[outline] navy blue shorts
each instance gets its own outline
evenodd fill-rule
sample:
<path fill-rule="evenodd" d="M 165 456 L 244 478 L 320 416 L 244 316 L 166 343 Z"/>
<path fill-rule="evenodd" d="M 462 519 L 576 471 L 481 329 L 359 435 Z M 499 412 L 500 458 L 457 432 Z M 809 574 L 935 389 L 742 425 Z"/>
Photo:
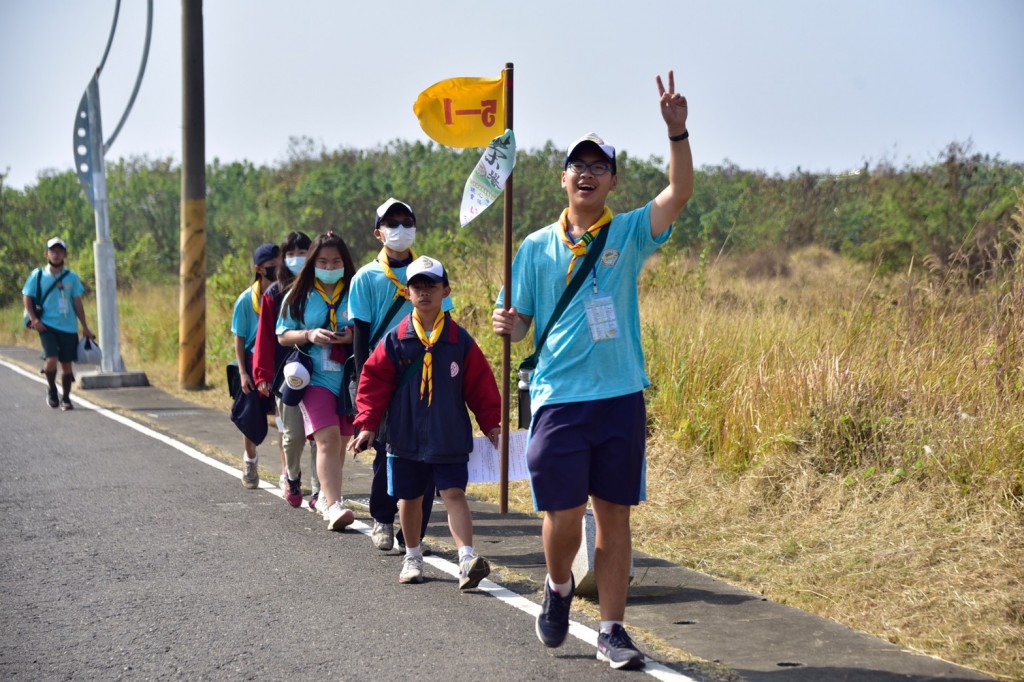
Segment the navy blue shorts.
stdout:
<path fill-rule="evenodd" d="M 586 503 L 590 495 L 620 505 L 635 505 L 645 499 L 646 451 L 646 410 L 642 391 L 629 395 L 594 401 L 544 405 L 533 416 L 527 456 L 536 511 L 556 511 L 578 507 Z"/>
<path fill-rule="evenodd" d="M 405 500 L 415 499 L 423 495 L 427 489 L 445 490 L 451 488 L 458 488 L 465 491 L 468 483 L 468 463 L 435 464 L 412 460 L 389 454 L 387 458 L 388 492 L 392 497 Z"/>
<path fill-rule="evenodd" d="M 41 342 L 43 359 L 55 357 L 62 363 L 77 362 L 78 358 L 77 350 L 79 339 L 77 333 L 73 333 L 47 328 L 47 330 L 39 333 Z"/>

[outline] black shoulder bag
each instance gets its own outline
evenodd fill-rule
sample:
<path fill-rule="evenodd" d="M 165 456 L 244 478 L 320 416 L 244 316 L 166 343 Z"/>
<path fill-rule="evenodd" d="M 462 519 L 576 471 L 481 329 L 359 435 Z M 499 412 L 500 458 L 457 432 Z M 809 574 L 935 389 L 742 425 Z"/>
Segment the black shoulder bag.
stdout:
<path fill-rule="evenodd" d="M 535 345 L 534 352 L 521 362 L 518 369 L 518 410 L 519 414 L 518 425 L 520 429 L 529 428 L 531 416 L 529 390 L 531 377 L 547 337 L 555 324 L 564 312 L 573 298 L 589 275 L 605 245 L 610 225 L 602 229 L 591 244 L 579 271 L 575 274 L 559 299 L 541 335 Z"/>

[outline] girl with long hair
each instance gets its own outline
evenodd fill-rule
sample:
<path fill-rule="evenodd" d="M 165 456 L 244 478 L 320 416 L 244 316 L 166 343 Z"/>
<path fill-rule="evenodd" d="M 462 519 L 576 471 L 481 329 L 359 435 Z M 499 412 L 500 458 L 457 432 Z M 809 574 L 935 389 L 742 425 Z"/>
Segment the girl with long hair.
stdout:
<path fill-rule="evenodd" d="M 351 354 L 352 332 L 347 312 L 349 287 L 354 268 L 349 249 L 339 234 L 330 231 L 315 237 L 302 266 L 284 298 L 276 330 L 279 343 L 283 346 L 299 348 L 310 356 L 312 367 L 311 376 L 300 403 L 306 437 L 315 441 L 317 448 L 317 467 L 329 530 L 340 531 L 354 522 L 354 514 L 344 506 L 341 494 L 345 448 L 353 433 L 352 419 L 340 413 L 344 361 Z"/>

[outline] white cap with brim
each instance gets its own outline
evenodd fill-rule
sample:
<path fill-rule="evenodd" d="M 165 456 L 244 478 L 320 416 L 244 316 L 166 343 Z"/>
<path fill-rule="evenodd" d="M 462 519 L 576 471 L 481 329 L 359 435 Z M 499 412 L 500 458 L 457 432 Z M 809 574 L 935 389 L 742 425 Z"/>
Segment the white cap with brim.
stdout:
<path fill-rule="evenodd" d="M 285 405 L 292 406 L 297 406 L 301 401 L 304 392 L 310 381 L 310 373 L 309 368 L 302 362 L 296 360 L 286 363 L 282 371 L 283 377 L 282 391 L 281 398 Z"/>
<path fill-rule="evenodd" d="M 409 205 L 394 198 L 390 198 L 379 206 L 376 211 L 376 215 L 375 228 L 379 226 L 387 213 L 391 208 L 397 205 L 405 209 L 413 219 L 415 222 L 415 215 L 412 209 Z"/>
<path fill-rule="evenodd" d="M 588 133 L 568 146 L 564 163 L 564 167 L 568 165 L 569 161 L 576 155 L 582 145 L 588 145 L 596 147 L 612 164 L 614 173 L 616 162 L 616 152 L 614 146 L 608 144 L 600 137 L 595 133 Z"/>
<path fill-rule="evenodd" d="M 425 277 L 433 282 L 444 282 L 447 277 L 445 270 L 441 262 L 427 256 L 421 256 L 408 266 L 406 270 L 406 281 L 411 282 L 415 277 L 420 276 Z"/>
<path fill-rule="evenodd" d="M 58 237 L 54 237 L 47 241 L 47 249 L 51 249 L 58 246 L 66 250 L 66 244 L 62 238 Z"/>

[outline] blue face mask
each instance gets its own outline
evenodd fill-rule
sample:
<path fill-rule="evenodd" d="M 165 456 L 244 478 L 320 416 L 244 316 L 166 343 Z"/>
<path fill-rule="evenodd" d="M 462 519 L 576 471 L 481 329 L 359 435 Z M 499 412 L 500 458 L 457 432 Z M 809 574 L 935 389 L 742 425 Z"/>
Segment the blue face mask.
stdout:
<path fill-rule="evenodd" d="M 306 259 L 306 256 L 292 256 L 285 258 L 285 265 L 291 273 L 297 276 Z"/>
<path fill-rule="evenodd" d="M 335 284 L 344 277 L 344 268 L 340 268 L 331 270 L 320 268 L 315 268 L 315 277 L 326 284 Z"/>

